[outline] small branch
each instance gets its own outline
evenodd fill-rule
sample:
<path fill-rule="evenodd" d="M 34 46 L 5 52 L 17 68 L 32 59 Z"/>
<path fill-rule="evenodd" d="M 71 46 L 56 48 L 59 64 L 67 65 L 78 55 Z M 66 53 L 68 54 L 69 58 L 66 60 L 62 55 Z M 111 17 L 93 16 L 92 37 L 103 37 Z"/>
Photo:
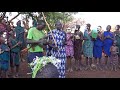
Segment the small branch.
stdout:
<path fill-rule="evenodd" d="M 20 15 L 22 13 L 18 13 L 17 15 L 10 20 L 9 19 L 9 23 Z"/>

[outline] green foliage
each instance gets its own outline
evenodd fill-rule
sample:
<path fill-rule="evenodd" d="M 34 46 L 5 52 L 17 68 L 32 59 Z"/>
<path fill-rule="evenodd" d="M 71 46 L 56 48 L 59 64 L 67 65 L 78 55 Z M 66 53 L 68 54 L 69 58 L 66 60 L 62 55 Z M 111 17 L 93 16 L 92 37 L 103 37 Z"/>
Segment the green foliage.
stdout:
<path fill-rule="evenodd" d="M 55 22 L 57 21 L 61 21 L 64 25 L 69 22 L 73 19 L 72 14 L 76 14 L 78 12 L 44 12 L 44 14 L 48 23 L 49 23 L 51 29 L 54 29 Z M 29 21 L 30 17 L 31 18 L 36 20 L 43 19 L 42 12 L 17 12 L 19 13 L 23 16 L 22 20 L 23 19 L 27 21 Z M 9 12 L 10 16 L 12 13 L 13 12 Z M 46 31 L 47 29 L 49 31 L 48 27 L 46 27 Z M 3 13 L 2 11 L 1 13 Z"/>

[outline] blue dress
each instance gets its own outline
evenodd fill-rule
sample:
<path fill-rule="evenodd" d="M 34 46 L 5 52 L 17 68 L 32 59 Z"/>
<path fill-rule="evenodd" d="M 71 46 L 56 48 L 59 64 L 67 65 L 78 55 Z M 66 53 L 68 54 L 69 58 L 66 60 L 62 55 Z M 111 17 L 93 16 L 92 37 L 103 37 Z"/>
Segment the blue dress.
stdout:
<path fill-rule="evenodd" d="M 20 61 L 20 46 L 16 46 L 15 48 L 11 49 L 10 58 L 11 56 L 10 63 L 12 66 L 17 65 L 19 65 Z M 10 38 L 10 42 L 12 46 L 13 46 L 17 44 L 17 41 L 14 39 Z"/>
<path fill-rule="evenodd" d="M 113 40 L 108 38 L 103 41 L 103 45 L 104 53 L 108 56 L 110 56 L 111 55 L 110 50 L 111 45 L 112 47 L 113 41 Z M 109 34 L 112 39 L 114 37 L 112 33 L 107 31 L 104 32 L 104 37 L 108 36 Z"/>
<path fill-rule="evenodd" d="M 17 41 L 21 41 L 22 42 L 21 49 L 23 49 L 26 45 L 24 37 L 24 32 L 25 34 L 24 28 L 20 26 L 17 26 L 16 28 L 15 26 L 16 38 Z"/>
<path fill-rule="evenodd" d="M 103 42 L 98 36 L 97 38 L 94 42 L 93 51 L 93 57 L 97 58 L 101 58 L 102 56 L 102 54 Z"/>
<path fill-rule="evenodd" d="M 10 52 L 8 51 L 6 51 L 0 54 L 0 69 L 6 71 L 9 69 L 9 65 L 10 57 Z M 0 47 L 3 51 L 5 51 L 3 50 L 10 48 L 5 44 L 1 44 Z"/>
<path fill-rule="evenodd" d="M 66 38 L 66 35 L 64 31 L 55 29 L 56 30 L 52 30 L 52 32 L 56 42 L 59 49 L 60 50 L 56 50 L 52 48 L 49 46 L 47 46 L 47 53 L 51 53 L 52 56 L 57 58 L 57 59 L 61 60 L 61 62 L 58 67 L 59 67 L 58 70 L 59 74 L 59 78 L 65 78 L 65 68 L 66 58 L 66 54 L 64 42 Z M 50 34 L 52 33 L 48 32 L 49 39 L 53 41 L 51 42 L 54 42 L 51 35 Z M 54 43 L 53 46 L 55 45 Z"/>

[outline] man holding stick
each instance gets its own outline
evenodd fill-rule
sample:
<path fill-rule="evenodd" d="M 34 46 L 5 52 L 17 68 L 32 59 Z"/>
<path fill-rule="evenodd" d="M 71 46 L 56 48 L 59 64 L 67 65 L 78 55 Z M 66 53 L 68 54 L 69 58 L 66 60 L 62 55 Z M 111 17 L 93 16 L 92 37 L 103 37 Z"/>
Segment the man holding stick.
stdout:
<path fill-rule="evenodd" d="M 48 33 L 49 40 L 51 40 L 55 43 L 50 44 L 52 45 L 49 44 L 47 48 L 47 56 L 49 52 L 50 53 L 51 51 L 51 55 L 55 57 L 60 60 L 61 60 L 61 64 L 60 62 L 58 70 L 59 74 L 59 78 L 65 78 L 65 70 L 66 56 L 65 46 L 66 38 L 66 34 L 65 33 L 62 29 L 62 23 L 61 22 L 57 22 L 55 25 L 56 29 L 53 30 L 49 32 Z M 56 43 L 54 42 L 55 39 Z"/>

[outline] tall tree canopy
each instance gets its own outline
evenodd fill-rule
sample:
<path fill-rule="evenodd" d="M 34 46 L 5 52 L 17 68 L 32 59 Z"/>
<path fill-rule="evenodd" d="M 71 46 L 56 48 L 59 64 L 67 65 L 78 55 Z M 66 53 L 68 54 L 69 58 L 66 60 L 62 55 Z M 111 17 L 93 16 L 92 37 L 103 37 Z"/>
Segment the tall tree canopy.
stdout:
<path fill-rule="evenodd" d="M 56 21 L 60 20 L 64 25 L 69 22 L 73 20 L 72 14 L 76 14 L 78 12 L 44 12 L 44 14 L 46 18 L 46 19 L 49 24 L 52 30 L 54 27 L 54 25 Z M 10 22 L 16 18 L 20 15 L 22 15 L 23 18 L 21 19 L 23 19 L 27 22 L 29 22 L 30 17 L 31 18 L 35 20 L 43 19 L 43 17 L 42 12 L 16 12 L 19 13 L 10 20 L 8 21 Z M 6 14 L 6 12 L 0 12 L 0 20 L 4 18 L 2 17 L 7 17 Z M 12 12 L 9 12 L 9 15 L 12 15 Z M 47 26 L 46 29 L 47 30 L 48 30 Z"/>

